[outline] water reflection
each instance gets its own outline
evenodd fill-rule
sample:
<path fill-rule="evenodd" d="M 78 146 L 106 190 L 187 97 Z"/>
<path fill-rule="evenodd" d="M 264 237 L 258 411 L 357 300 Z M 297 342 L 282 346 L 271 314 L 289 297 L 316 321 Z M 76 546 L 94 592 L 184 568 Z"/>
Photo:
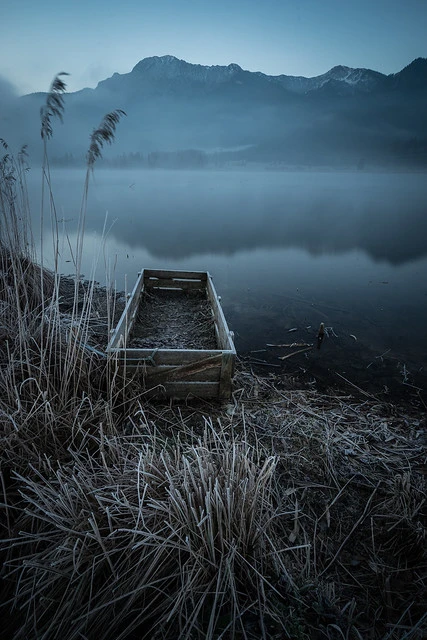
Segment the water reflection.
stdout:
<path fill-rule="evenodd" d="M 101 171 L 96 174 L 89 197 L 88 228 L 101 231 L 107 210 L 116 222 L 110 230 L 114 237 L 131 248 L 144 248 L 155 257 L 182 259 L 201 254 L 232 255 L 243 250 L 262 248 L 303 248 L 312 255 L 344 253 L 355 249 L 362 250 L 374 260 L 385 260 L 392 264 L 398 265 L 427 255 L 427 188 L 423 175 L 395 174 L 312 173 L 135 171 L 131 172 Z M 77 171 L 61 171 L 54 174 L 55 196 L 58 209 L 66 219 L 76 219 L 80 201 L 82 174 Z M 68 228 L 72 230 L 73 222 L 68 222 Z"/>

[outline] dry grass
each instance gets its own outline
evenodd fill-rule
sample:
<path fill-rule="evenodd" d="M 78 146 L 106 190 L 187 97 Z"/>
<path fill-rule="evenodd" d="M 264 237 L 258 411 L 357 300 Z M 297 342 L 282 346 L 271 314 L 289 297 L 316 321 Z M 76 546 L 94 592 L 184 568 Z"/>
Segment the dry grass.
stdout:
<path fill-rule="evenodd" d="M 116 315 L 116 294 L 107 288 L 104 293 L 104 317 L 100 318 L 98 306 L 94 300 L 95 284 L 93 278 L 82 285 L 80 274 L 80 265 L 83 248 L 88 182 L 93 163 L 88 167 L 79 217 L 79 229 L 74 254 L 75 280 L 60 276 L 56 257 L 54 271 L 50 271 L 43 266 L 43 242 L 40 247 L 41 266 L 36 263 L 26 183 L 25 149 L 14 159 L 6 143 L 1 141 L 5 154 L 0 161 L 0 303 L 1 313 L 0 336 L 0 441 L 4 453 L 2 467 L 19 469 L 25 468 L 28 462 L 36 463 L 41 454 L 63 460 L 70 446 L 77 446 L 102 421 L 106 432 L 113 426 L 117 392 L 114 387 L 114 376 L 110 375 L 111 363 L 95 349 L 100 334 L 108 335 Z M 53 133 L 53 119 L 63 119 L 65 84 L 58 75 L 53 81 L 41 114 L 41 132 L 44 148 L 42 180 L 41 220 L 47 208 L 51 223 L 54 257 L 59 255 L 58 225 L 48 163 L 47 144 Z M 91 136 L 91 147 L 112 142 L 118 117 L 115 112 L 104 119 L 110 126 L 97 129 L 99 140 Z"/>
<path fill-rule="evenodd" d="M 152 637 L 211 638 L 222 632 L 228 637 L 243 634 L 249 614 L 259 622 L 257 633 L 261 633 L 265 615 L 274 609 L 269 602 L 269 593 L 287 571 L 277 548 L 274 495 L 276 490 L 275 459 L 215 428 L 206 420 L 202 438 L 193 442 L 174 439 L 165 442 L 139 417 L 138 435 L 111 439 L 103 436 L 97 441 L 99 454 L 75 453 L 67 465 L 45 462 L 43 471 L 33 468 L 32 478 L 19 477 L 20 491 L 26 507 L 14 524 L 16 535 L 9 543 L 13 558 L 7 564 L 9 579 L 18 576 L 15 601 L 28 615 L 16 637 L 65 637 L 127 638 L 137 628 L 139 637 Z"/>
<path fill-rule="evenodd" d="M 85 439 L 71 445 L 63 462 L 42 456 L 23 473 L 14 476 L 15 501 L 9 515 L 8 559 L 5 566 L 14 610 L 27 617 L 11 637 L 70 638 L 324 638 L 421 639 L 427 630 L 426 493 L 423 418 L 408 418 L 393 406 L 359 401 L 349 396 L 324 396 L 272 376 L 263 379 L 242 368 L 237 374 L 233 402 L 225 406 L 135 403 L 125 419 L 117 419 L 107 435 L 100 420 L 97 429 L 87 430 Z"/>
<path fill-rule="evenodd" d="M 8 461 L 16 468 L 39 459 L 40 452 L 61 459 L 69 444 L 79 439 L 85 430 L 102 418 L 106 428 L 111 422 L 113 396 L 107 397 L 109 363 L 95 352 L 89 352 L 84 347 L 90 340 L 91 324 L 94 320 L 91 311 L 93 290 L 84 292 L 83 315 L 79 318 L 61 311 L 61 280 L 36 265 L 24 254 L 11 253 L 3 245 L 0 249 L 0 298 L 1 314 L 0 337 L 0 441 L 3 452 L 3 465 Z M 45 286 L 39 287 L 42 279 Z"/>
<path fill-rule="evenodd" d="M 279 547 L 287 550 L 282 559 L 292 583 L 291 598 L 287 604 L 277 602 L 285 629 L 283 637 L 320 638 L 423 638 L 427 630 L 427 562 L 426 453 L 425 416 L 407 414 L 396 406 L 346 395 L 324 395 L 313 390 L 299 389 L 294 381 L 275 375 L 260 377 L 242 367 L 236 376 L 233 402 L 221 409 L 206 405 L 150 407 L 145 409 L 146 419 L 155 423 L 161 432 L 191 438 L 200 432 L 202 416 L 207 413 L 220 422 L 225 432 L 237 434 L 247 445 L 253 444 L 276 457 L 277 488 L 274 499 L 279 515 L 276 520 L 281 540 Z"/>
<path fill-rule="evenodd" d="M 217 349 L 215 330 L 210 304 L 207 299 L 206 293 L 201 291 L 186 291 L 154 290 L 149 293 L 145 292 L 140 301 L 135 321 L 128 342 L 128 347 L 145 348 L 201 349 Z"/>

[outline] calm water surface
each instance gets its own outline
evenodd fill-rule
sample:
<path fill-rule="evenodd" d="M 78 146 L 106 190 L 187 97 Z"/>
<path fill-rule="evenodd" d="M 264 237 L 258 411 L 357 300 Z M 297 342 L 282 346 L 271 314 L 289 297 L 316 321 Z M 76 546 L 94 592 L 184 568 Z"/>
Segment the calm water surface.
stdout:
<path fill-rule="evenodd" d="M 97 281 L 105 282 L 106 268 L 119 288 L 131 289 L 141 267 L 210 270 L 240 353 L 293 371 L 310 379 L 340 379 L 337 373 L 375 393 L 417 394 L 415 387 L 426 387 L 427 357 L 427 181 L 424 174 L 279 172 L 113 171 L 100 170 L 95 173 L 89 196 L 83 271 L 88 276 L 94 268 Z M 59 217 L 69 239 L 61 238 L 61 272 L 72 272 L 68 242 L 75 245 L 75 232 L 85 172 L 61 170 L 53 173 L 54 196 Z M 314 342 L 320 322 L 324 322 L 329 334 L 320 351 L 297 355 L 281 363 L 277 356 L 289 353 L 289 348 L 266 348 L 266 343 Z M 35 168 L 29 174 L 29 187 L 37 221 L 39 214 L 40 173 Z M 51 244 L 48 224 L 44 232 L 47 258 Z M 104 224 L 109 232 L 102 239 Z"/>

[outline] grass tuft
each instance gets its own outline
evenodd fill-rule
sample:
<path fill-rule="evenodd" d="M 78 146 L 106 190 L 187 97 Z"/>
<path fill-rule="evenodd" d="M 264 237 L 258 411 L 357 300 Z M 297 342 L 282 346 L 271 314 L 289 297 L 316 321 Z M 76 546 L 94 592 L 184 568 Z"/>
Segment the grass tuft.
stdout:
<path fill-rule="evenodd" d="M 33 468 L 31 477 L 18 476 L 24 508 L 15 524 L 17 536 L 8 543 L 17 549 L 17 555 L 6 564 L 10 575 L 20 572 L 15 595 L 16 606 L 32 612 L 24 626 L 24 633 L 35 633 L 37 637 L 49 637 L 53 630 L 64 638 L 93 637 L 124 639 L 137 629 L 139 637 L 157 637 L 212 638 L 221 633 L 245 633 L 245 622 L 251 615 L 260 630 L 259 612 L 264 615 L 272 609 L 267 595 L 279 578 L 283 564 L 275 546 L 274 502 L 276 458 L 262 458 L 259 451 L 216 430 L 207 422 L 202 438 L 191 444 L 177 439 L 163 443 L 154 432 L 141 433 L 137 439 L 97 437 L 98 454 L 88 455 L 87 451 L 75 452 L 68 464 L 46 463 L 43 471 Z"/>

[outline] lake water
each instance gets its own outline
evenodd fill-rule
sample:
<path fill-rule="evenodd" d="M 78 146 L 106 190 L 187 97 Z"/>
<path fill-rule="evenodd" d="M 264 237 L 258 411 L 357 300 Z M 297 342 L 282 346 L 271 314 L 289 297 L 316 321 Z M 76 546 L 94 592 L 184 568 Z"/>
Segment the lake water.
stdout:
<path fill-rule="evenodd" d="M 418 396 L 416 387 L 427 388 L 427 180 L 423 174 L 256 171 L 116 171 L 96 170 L 90 189 L 82 271 L 89 276 L 95 256 L 99 257 L 95 272 L 97 281 L 105 282 L 106 264 L 118 288 L 130 290 L 141 267 L 210 270 L 240 353 L 270 371 L 279 371 L 278 366 L 310 380 L 343 382 L 341 375 L 374 394 Z M 53 191 L 58 215 L 69 237 L 61 239 L 61 271 L 68 274 L 71 269 L 68 240 L 73 247 L 84 178 L 84 171 L 60 170 L 53 172 Z M 265 347 L 267 343 L 315 342 L 320 322 L 324 322 L 329 332 L 321 348 L 281 361 L 277 357 L 290 353 L 293 349 Z M 36 219 L 39 214 L 40 173 L 36 168 L 29 173 L 29 187 Z M 50 245 L 48 224 L 45 231 L 45 249 L 48 259 Z M 104 241 L 101 235 L 105 221 L 108 232 Z"/>

